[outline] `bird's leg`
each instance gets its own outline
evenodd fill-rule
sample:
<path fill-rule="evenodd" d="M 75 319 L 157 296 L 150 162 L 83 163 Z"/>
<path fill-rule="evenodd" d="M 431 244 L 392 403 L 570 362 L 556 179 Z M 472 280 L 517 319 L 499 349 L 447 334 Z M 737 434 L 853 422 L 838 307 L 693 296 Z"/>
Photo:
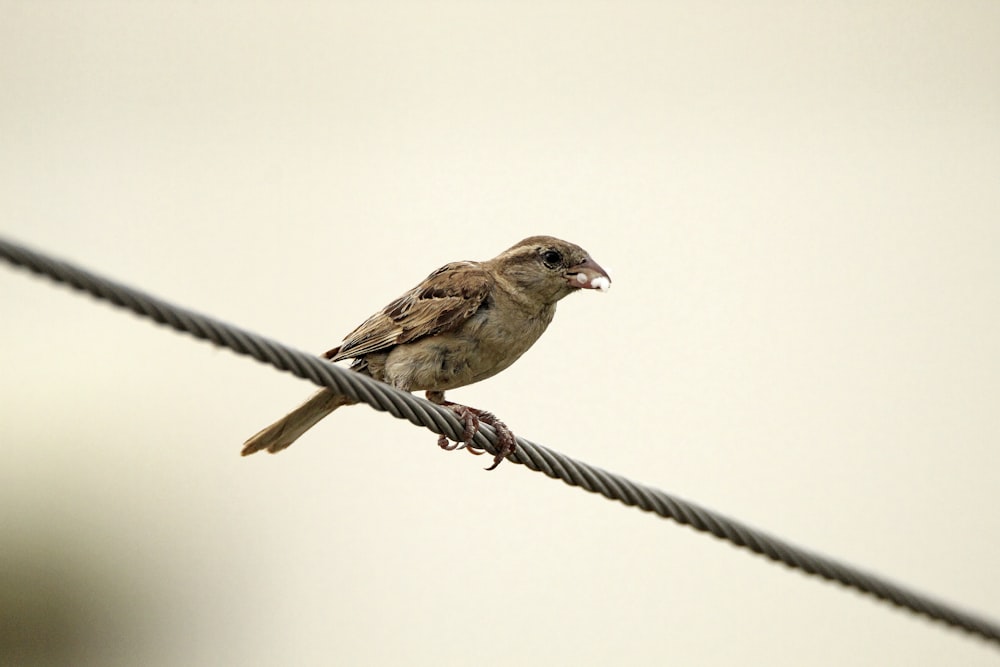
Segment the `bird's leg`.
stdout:
<path fill-rule="evenodd" d="M 464 427 L 460 442 L 450 444 L 448 438 L 442 434 L 439 438 L 438 445 L 447 450 L 453 450 L 463 445 L 466 450 L 473 454 L 482 454 L 483 450 L 473 447 L 472 442 L 480 423 L 485 423 L 493 427 L 497 436 L 497 453 L 494 457 L 493 464 L 486 470 L 494 470 L 500 462 L 516 450 L 516 438 L 510 429 L 491 412 L 470 407 L 445 400 L 443 391 L 427 391 L 426 396 L 431 402 L 452 409 L 464 423 Z"/>

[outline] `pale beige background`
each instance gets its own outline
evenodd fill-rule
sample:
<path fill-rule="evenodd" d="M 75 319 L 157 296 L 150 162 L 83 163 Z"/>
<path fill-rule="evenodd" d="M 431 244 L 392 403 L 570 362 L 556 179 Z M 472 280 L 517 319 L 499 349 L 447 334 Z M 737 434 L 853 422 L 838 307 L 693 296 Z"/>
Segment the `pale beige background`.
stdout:
<path fill-rule="evenodd" d="M 606 2 L 260 3 L 4 2 L 0 8 L 0 232 L 176 301 L 318 353 L 442 262 L 489 257 L 527 235 L 545 233 L 571 238 L 613 271 L 613 290 L 569 297 L 543 340 L 505 374 L 452 397 L 494 410 L 525 437 L 689 498 L 793 540 L 1000 618 L 1000 435 L 1000 3 L 874 3 L 614 3 Z M 511 464 L 485 474 L 482 459 L 436 450 L 434 436 L 361 406 L 341 411 L 281 456 L 238 457 L 243 439 L 312 391 L 305 383 L 2 267 L 0 520 L 3 640 L 31 665 L 31 635 L 50 648 L 33 664 L 208 665 L 996 664 L 996 648 L 772 564 L 693 531 L 575 490 Z"/>

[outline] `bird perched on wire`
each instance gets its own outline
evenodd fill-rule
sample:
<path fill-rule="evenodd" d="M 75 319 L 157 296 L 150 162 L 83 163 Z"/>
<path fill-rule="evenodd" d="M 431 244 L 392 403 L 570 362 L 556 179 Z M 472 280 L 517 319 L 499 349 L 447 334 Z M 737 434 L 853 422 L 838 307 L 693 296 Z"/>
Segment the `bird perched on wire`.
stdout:
<path fill-rule="evenodd" d="M 350 369 L 409 392 L 425 390 L 428 400 L 453 409 L 465 425 L 461 441 L 452 446 L 444 435 L 437 444 L 449 450 L 462 445 L 477 454 L 470 444 L 481 422 L 493 426 L 498 437 L 497 452 L 491 470 L 515 450 L 515 439 L 509 428 L 491 413 L 444 400 L 444 392 L 489 378 L 510 366 L 538 339 L 552 320 L 559 300 L 580 289 L 609 289 L 610 276 L 580 246 L 552 237 L 535 235 L 520 242 L 493 259 L 481 262 L 466 261 L 447 264 L 363 323 L 323 357 L 331 361 L 353 359 Z M 241 454 L 245 456 L 264 449 L 273 453 L 283 450 L 336 408 L 357 402 L 324 387 L 296 409 L 246 440 Z"/>

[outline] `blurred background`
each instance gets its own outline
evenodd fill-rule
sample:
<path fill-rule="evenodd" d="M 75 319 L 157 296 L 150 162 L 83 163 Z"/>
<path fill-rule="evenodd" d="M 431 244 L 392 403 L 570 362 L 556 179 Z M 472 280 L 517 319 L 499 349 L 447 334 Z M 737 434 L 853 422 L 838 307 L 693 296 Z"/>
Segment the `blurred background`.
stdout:
<path fill-rule="evenodd" d="M 506 2 L 5 2 L 0 3 L 0 233 L 179 303 L 317 353 L 332 347 L 362 320 L 449 260 L 490 258 L 529 234 L 553 234 L 581 244 L 613 274 L 612 291 L 570 296 L 542 340 L 508 371 L 490 381 L 450 393 L 452 399 L 492 410 L 524 437 L 711 507 L 791 540 L 993 617 L 1000 618 L 1000 447 L 1000 43 L 996 2 Z M 487 474 L 484 459 L 437 449 L 434 435 L 361 406 L 340 410 L 282 455 L 239 458 L 242 440 L 311 394 L 311 385 L 4 266 L 0 268 L 0 443 L 0 648 L 6 665 L 572 664 L 995 665 L 996 648 L 680 527 L 507 464 Z"/>

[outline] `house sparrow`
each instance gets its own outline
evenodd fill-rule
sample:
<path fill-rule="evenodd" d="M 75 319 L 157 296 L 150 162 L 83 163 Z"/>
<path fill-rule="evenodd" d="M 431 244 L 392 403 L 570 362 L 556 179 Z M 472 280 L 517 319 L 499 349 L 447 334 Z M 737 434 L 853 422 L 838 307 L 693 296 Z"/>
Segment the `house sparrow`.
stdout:
<path fill-rule="evenodd" d="M 610 276 L 579 246 L 547 235 L 526 238 L 495 258 L 484 262 L 463 261 L 447 264 L 373 316 L 348 335 L 341 344 L 322 355 L 331 362 L 353 358 L 350 369 L 409 392 L 423 389 L 430 401 L 451 408 L 465 424 L 461 442 L 451 446 L 445 436 L 438 438 L 440 447 L 451 450 L 463 445 L 474 453 L 483 453 L 470 446 L 481 421 L 495 427 L 499 446 L 490 471 L 515 450 L 515 438 L 509 429 L 491 413 L 446 401 L 443 392 L 488 378 L 509 367 L 539 338 L 553 318 L 558 300 L 579 289 L 609 289 Z M 266 448 L 271 454 L 284 449 L 336 408 L 357 402 L 324 387 L 296 409 L 248 439 L 241 452 L 244 456 Z"/>

